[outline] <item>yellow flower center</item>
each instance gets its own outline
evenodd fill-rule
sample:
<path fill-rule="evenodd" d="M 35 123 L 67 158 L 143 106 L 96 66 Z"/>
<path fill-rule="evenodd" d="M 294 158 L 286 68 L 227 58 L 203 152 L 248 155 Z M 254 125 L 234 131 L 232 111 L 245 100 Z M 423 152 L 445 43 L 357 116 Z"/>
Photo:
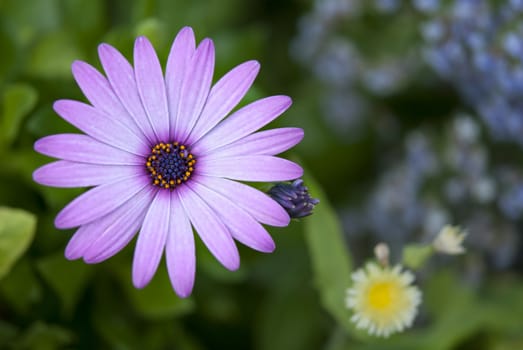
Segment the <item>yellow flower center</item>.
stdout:
<path fill-rule="evenodd" d="M 171 190 L 188 180 L 192 174 L 194 170 L 196 160 L 185 145 L 181 145 L 177 142 L 169 143 L 160 142 L 153 147 L 145 165 L 154 186 Z"/>
<path fill-rule="evenodd" d="M 372 285 L 369 290 L 368 297 L 368 302 L 371 307 L 375 309 L 380 310 L 387 309 L 391 307 L 398 296 L 398 290 L 397 285 L 389 281 L 384 282 L 379 282 Z"/>

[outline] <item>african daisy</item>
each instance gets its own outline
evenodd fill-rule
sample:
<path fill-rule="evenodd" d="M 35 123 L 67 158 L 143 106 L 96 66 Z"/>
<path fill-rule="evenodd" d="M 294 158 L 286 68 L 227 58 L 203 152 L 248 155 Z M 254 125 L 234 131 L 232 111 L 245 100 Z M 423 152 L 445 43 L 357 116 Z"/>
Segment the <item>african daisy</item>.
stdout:
<path fill-rule="evenodd" d="M 354 313 L 351 319 L 359 329 L 366 329 L 372 335 L 388 337 L 392 333 L 399 332 L 406 328 L 411 326 L 417 313 L 417 309 L 421 301 L 421 293 L 419 289 L 412 285 L 414 278 L 413 274 L 407 271 L 403 271 L 399 265 L 392 268 L 387 266 L 383 267 L 373 263 L 369 263 L 364 267 L 352 274 L 353 286 L 347 291 L 346 304 Z"/>
<path fill-rule="evenodd" d="M 75 61 L 72 66 L 74 78 L 91 105 L 71 100 L 58 100 L 53 108 L 61 117 L 84 133 L 46 136 L 35 143 L 35 149 L 42 154 L 60 159 L 36 170 L 33 175 L 35 181 L 44 185 L 59 187 L 94 187 L 76 198 L 58 213 L 54 225 L 61 229 L 78 228 L 66 247 L 65 254 L 68 259 L 82 258 L 86 263 L 97 263 L 110 258 L 130 242 L 139 230 L 132 266 L 132 282 L 138 289 L 146 286 L 152 278 L 164 253 L 172 286 L 179 296 L 187 297 L 193 289 L 196 262 L 193 229 L 220 263 L 232 271 L 239 267 L 239 252 L 233 239 L 261 252 L 271 252 L 276 248 L 273 240 L 262 225 L 287 226 L 290 219 L 285 210 L 266 194 L 237 181 L 287 181 L 300 177 L 304 171 L 297 164 L 274 156 L 297 144 L 304 136 L 300 128 L 281 128 L 255 132 L 283 113 L 292 104 L 288 96 L 272 96 L 253 102 L 227 116 L 249 90 L 259 70 L 259 62 L 249 61 L 235 67 L 211 87 L 214 67 L 214 47 L 211 39 L 205 39 L 196 47 L 192 28 L 185 27 L 176 36 L 168 58 L 164 75 L 154 48 L 145 37 L 136 38 L 134 49 L 134 68 L 112 45 L 100 44 L 98 52 L 106 77 L 85 62 Z"/>

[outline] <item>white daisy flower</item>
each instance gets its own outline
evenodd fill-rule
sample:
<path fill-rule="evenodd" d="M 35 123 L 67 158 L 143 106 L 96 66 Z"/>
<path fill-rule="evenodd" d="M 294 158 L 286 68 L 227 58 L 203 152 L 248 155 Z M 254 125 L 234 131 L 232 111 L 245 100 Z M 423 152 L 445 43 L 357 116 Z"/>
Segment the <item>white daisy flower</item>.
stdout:
<path fill-rule="evenodd" d="M 388 267 L 382 267 L 375 263 L 368 263 L 365 267 L 358 270 L 352 274 L 353 286 L 347 290 L 346 304 L 354 313 L 351 319 L 358 329 L 366 329 L 370 335 L 388 337 L 391 333 L 399 332 L 411 326 L 416 315 L 418 307 L 421 301 L 421 292 L 417 287 L 412 285 L 415 276 L 409 271 L 402 271 L 400 264 L 392 268 Z"/>

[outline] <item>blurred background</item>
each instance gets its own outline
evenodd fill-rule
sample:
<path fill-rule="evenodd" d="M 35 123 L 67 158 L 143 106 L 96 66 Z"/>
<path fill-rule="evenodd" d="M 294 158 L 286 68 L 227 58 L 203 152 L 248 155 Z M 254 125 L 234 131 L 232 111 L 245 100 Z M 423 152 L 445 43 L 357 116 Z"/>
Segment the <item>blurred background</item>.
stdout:
<path fill-rule="evenodd" d="M 254 349 L 263 350 L 424 349 L 523 349 L 522 213 L 523 200 L 523 0 L 138 0 L 0 0 L 0 349 Z M 269 228 L 278 248 L 269 256 L 240 247 L 242 267 L 231 273 L 219 265 L 200 242 L 197 248 L 197 279 L 192 297 L 181 300 L 172 291 L 164 265 L 147 288 L 135 291 L 130 278 L 134 243 L 110 260 L 94 266 L 64 259 L 63 250 L 73 231 L 58 231 L 52 224 L 57 211 L 84 190 L 46 188 L 32 182 L 31 171 L 50 160 L 33 152 L 32 145 L 39 136 L 76 131 L 53 112 L 52 102 L 61 98 L 85 100 L 72 78 L 70 64 L 77 58 L 99 67 L 97 44 L 108 41 L 131 59 L 134 38 L 144 33 L 153 43 L 163 64 L 177 30 L 186 25 L 193 26 L 198 40 L 211 36 L 217 51 L 215 79 L 245 60 L 259 59 L 262 69 L 244 104 L 266 95 L 285 94 L 293 97 L 293 107 L 270 126 L 296 126 L 305 129 L 305 140 L 288 154 L 306 167 L 305 179 L 312 196 L 321 200 L 313 215 L 282 229 Z M 393 262 L 399 262 L 406 244 L 430 242 L 444 224 L 458 224 L 468 231 L 465 256 L 434 258 L 417 273 L 417 284 L 423 292 L 423 303 L 413 329 L 385 340 L 369 338 L 352 327 L 344 299 L 351 272 L 372 257 L 373 245 L 382 241 L 390 244 Z"/>

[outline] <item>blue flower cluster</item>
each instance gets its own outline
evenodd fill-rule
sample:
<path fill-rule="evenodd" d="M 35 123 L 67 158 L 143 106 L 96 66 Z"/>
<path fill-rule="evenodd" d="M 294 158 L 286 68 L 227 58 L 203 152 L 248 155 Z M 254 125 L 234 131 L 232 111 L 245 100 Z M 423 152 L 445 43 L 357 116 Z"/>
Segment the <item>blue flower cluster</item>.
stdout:
<path fill-rule="evenodd" d="M 361 235 L 370 234 L 377 240 L 385 240 L 395 252 L 412 240 L 431 240 L 444 224 L 453 223 L 467 228 L 473 237 L 469 242 L 470 250 L 489 259 L 477 259 L 497 268 L 506 268 L 512 264 L 518 252 L 518 243 L 522 238 L 516 223 L 523 217 L 523 176 L 514 153 L 499 157 L 498 149 L 523 143 L 523 0 L 490 1 L 484 0 L 313 0 L 313 7 L 300 21 L 297 35 L 291 46 L 291 55 L 309 71 L 315 83 L 320 82 L 325 88 L 318 92 L 321 115 L 335 134 L 348 141 L 371 134 L 379 151 L 365 156 L 373 159 L 380 176 L 367 190 L 358 187 L 360 201 L 351 194 L 347 210 L 342 202 L 338 206 L 351 242 L 369 242 Z M 420 110 L 420 118 L 411 123 L 418 110 L 412 109 L 408 117 L 393 108 L 391 102 L 403 96 L 411 96 L 418 87 L 425 90 L 427 100 Z M 432 99 L 433 94 L 445 94 L 447 108 L 425 117 L 438 102 Z M 399 162 L 394 144 L 402 138 L 404 142 Z M 467 114 L 455 112 L 467 109 Z"/>
<path fill-rule="evenodd" d="M 518 234 L 515 219 L 522 215 L 523 178 L 521 172 L 509 165 L 493 164 L 489 157 L 489 153 L 482 140 L 480 127 L 471 115 L 459 114 L 451 120 L 450 124 L 444 131 L 418 129 L 410 132 L 406 138 L 404 153 L 401 160 L 384 172 L 370 193 L 363 208 L 351 208 L 341 211 L 350 237 L 356 237 L 363 232 L 369 233 L 378 239 L 390 242 L 393 250 L 413 240 L 431 240 L 444 224 L 458 222 L 472 232 L 473 237 L 468 244 L 476 251 L 487 256 L 492 264 L 498 268 L 508 267 L 513 261 L 517 253 L 517 243 L 520 238 Z"/>
<path fill-rule="evenodd" d="M 298 25 L 298 33 L 291 45 L 291 56 L 311 72 L 314 80 L 325 87 L 319 94 L 320 98 L 319 104 L 326 122 L 342 140 L 348 140 L 347 135 L 357 137 L 360 130 L 369 120 L 368 116 L 375 114 L 376 107 L 371 100 L 373 96 L 383 97 L 393 94 L 405 86 L 421 67 L 421 62 L 416 51 L 408 45 L 397 52 L 390 52 L 386 50 L 368 50 L 369 42 L 378 48 L 382 40 L 384 44 L 397 41 L 397 31 L 388 29 L 405 27 L 413 30 L 418 27 L 410 22 L 419 20 L 411 14 L 400 18 L 386 17 L 381 23 L 387 23 L 387 27 L 379 31 L 367 31 L 369 24 L 365 19 L 368 15 L 386 16 L 400 7 L 402 0 L 378 0 L 369 2 L 364 0 L 315 0 L 312 10 L 301 18 Z M 361 37 L 360 32 L 375 33 L 374 37 Z"/>
<path fill-rule="evenodd" d="M 437 10 L 437 15 L 430 15 L 422 28 L 422 35 L 426 44 L 424 55 L 428 63 L 445 79 L 452 83 L 470 106 L 482 117 L 495 139 L 502 141 L 514 141 L 523 145 L 523 65 L 523 1 L 519 0 L 502 1 L 498 4 L 484 0 L 455 0 L 444 6 L 433 6 L 420 3 L 436 3 L 436 1 L 419 1 L 419 8 L 431 13 Z"/>

